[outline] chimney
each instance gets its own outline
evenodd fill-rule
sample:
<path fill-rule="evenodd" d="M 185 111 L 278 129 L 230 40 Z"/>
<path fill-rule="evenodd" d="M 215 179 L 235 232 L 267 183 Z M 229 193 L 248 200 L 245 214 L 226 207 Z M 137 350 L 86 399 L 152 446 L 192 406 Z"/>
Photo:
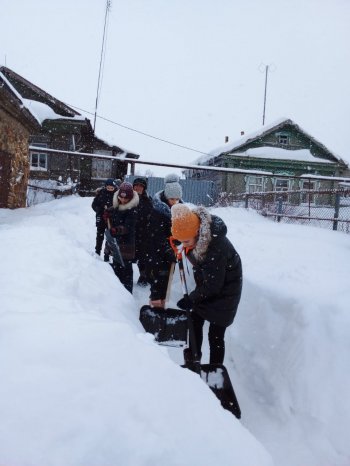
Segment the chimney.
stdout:
<path fill-rule="evenodd" d="M 245 133 L 246 132 L 242 131 L 240 133 L 242 137 Z"/>
<path fill-rule="evenodd" d="M 228 143 L 229 139 L 229 137 L 227 136 L 225 136 L 225 143 Z"/>

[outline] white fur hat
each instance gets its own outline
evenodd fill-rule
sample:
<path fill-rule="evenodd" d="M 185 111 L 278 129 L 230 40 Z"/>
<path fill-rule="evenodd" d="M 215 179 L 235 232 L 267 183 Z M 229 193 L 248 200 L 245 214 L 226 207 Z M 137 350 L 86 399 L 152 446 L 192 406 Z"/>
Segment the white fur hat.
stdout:
<path fill-rule="evenodd" d="M 165 177 L 165 181 L 164 194 L 167 199 L 171 199 L 172 198 L 177 199 L 181 199 L 182 197 L 182 188 L 180 184 L 179 183 L 179 176 L 176 174 L 170 174 Z"/>

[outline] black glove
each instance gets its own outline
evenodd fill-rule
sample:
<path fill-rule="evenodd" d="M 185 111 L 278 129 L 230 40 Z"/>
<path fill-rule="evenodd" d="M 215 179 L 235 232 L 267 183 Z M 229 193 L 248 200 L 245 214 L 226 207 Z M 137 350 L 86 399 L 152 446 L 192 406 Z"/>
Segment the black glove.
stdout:
<path fill-rule="evenodd" d="M 171 248 L 167 248 L 164 254 L 165 259 L 170 263 L 175 263 L 176 261 L 176 257 L 174 252 Z"/>
<path fill-rule="evenodd" d="M 186 296 L 185 296 L 177 302 L 177 306 L 181 309 L 183 310 L 190 311 L 191 310 L 193 306 L 193 303 L 187 294 Z"/>
<path fill-rule="evenodd" d="M 103 220 L 107 223 L 107 220 L 111 218 L 112 217 L 112 213 L 110 211 L 106 210 L 105 210 L 102 215 Z"/>

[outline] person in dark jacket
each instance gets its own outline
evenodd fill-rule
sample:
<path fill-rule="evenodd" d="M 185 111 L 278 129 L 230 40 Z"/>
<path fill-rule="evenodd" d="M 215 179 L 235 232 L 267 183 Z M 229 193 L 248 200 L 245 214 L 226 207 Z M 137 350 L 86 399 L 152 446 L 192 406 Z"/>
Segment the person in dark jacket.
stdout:
<path fill-rule="evenodd" d="M 112 206 L 113 202 L 113 197 L 116 191 L 116 185 L 114 179 L 106 179 L 105 186 L 96 190 L 96 194 L 93 200 L 92 204 L 92 208 L 96 214 L 96 225 L 97 229 L 96 238 L 95 253 L 100 256 L 102 248 L 104 238 L 104 233 L 107 225 L 103 217 L 104 211 Z"/>
<path fill-rule="evenodd" d="M 109 218 L 111 222 L 110 232 L 116 239 L 119 246 L 120 252 L 124 262 L 124 267 L 114 259 L 112 265 L 115 274 L 127 290 L 132 294 L 133 288 L 133 270 L 132 265 L 135 255 L 135 229 L 137 217 L 137 207 L 139 203 L 139 196 L 133 189 L 132 185 L 127 182 L 123 182 L 113 197 L 113 208 L 106 211 L 104 215 L 105 219 Z"/>
<path fill-rule="evenodd" d="M 171 207 L 179 202 L 182 203 L 182 188 L 179 182 L 179 176 L 175 174 L 170 174 L 165 177 L 165 183 L 164 190 L 157 192 L 153 198 L 153 208 L 150 216 L 148 233 L 146 238 L 147 262 L 147 275 L 150 280 L 151 285 L 150 290 L 150 305 L 153 307 L 164 307 L 165 303 L 166 294 L 171 268 L 171 264 L 177 260 L 168 240 L 171 235 Z"/>
<path fill-rule="evenodd" d="M 226 236 L 227 232 L 227 227 L 221 218 L 211 214 L 203 207 L 197 207 L 192 210 L 187 206 L 183 204 L 172 207 L 172 234 L 174 238 L 182 243 L 187 258 L 192 265 L 196 287 L 188 296 L 181 299 L 177 304 L 179 308 L 192 311 L 191 313 L 199 356 L 201 356 L 201 349 L 203 338 L 203 325 L 205 321 L 209 321 L 209 330 L 210 364 L 223 364 L 225 352 L 225 344 L 224 337 L 226 328 L 231 325 L 235 317 L 240 300 L 242 287 L 242 267 L 240 257 L 232 244 Z M 184 352 L 185 360 L 189 362 L 193 359 L 191 344 Z"/>
<path fill-rule="evenodd" d="M 104 258 L 104 262 L 106 262 L 110 263 L 110 257 L 112 256 L 112 252 L 109 245 L 107 241 L 105 241 L 104 252 L 103 250 Z M 122 180 L 120 179 L 114 179 L 115 192 L 116 191 L 117 191 L 122 182 Z M 108 223 L 107 226 L 108 228 Z"/>
<path fill-rule="evenodd" d="M 146 239 L 148 234 L 150 217 L 153 207 L 151 198 L 147 192 L 147 179 L 143 177 L 136 177 L 133 182 L 133 189 L 139 194 L 139 203 L 137 211 L 136 234 L 135 242 L 136 250 L 135 258 L 137 263 L 140 274 L 137 283 L 138 285 L 143 287 L 148 285 L 149 281 L 147 277 L 147 258 Z"/>

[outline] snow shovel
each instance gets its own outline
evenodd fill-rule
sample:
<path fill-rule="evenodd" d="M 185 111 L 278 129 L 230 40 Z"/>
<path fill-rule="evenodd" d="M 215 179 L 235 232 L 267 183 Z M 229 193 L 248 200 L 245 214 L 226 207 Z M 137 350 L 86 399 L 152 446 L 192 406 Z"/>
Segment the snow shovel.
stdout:
<path fill-rule="evenodd" d="M 211 389 L 220 401 L 223 408 L 229 411 L 239 419 L 241 416 L 241 411 L 229 375 L 225 366 L 221 364 L 201 364 L 198 351 L 190 309 L 186 313 L 188 322 L 189 334 L 189 339 L 191 346 L 193 360 L 191 362 L 185 361 L 185 363 L 182 367 L 189 369 L 197 373 L 206 383 Z M 181 281 L 184 297 L 188 297 L 188 292 L 181 251 L 177 256 L 179 267 Z"/>
<path fill-rule="evenodd" d="M 185 345 L 187 341 L 187 317 L 186 312 L 178 309 L 152 307 L 148 305 L 143 305 L 140 310 L 140 314 L 139 319 L 147 333 L 151 333 L 155 336 L 155 340 L 162 345 L 179 347 Z M 168 284 L 166 298 L 166 303 L 168 299 L 175 265 L 174 262 L 171 267 Z"/>
<path fill-rule="evenodd" d="M 110 231 L 111 227 L 109 218 L 108 220 L 107 218 L 107 223 L 108 227 L 105 231 L 105 236 L 108 246 L 112 252 L 113 258 L 113 259 L 123 267 L 125 267 L 125 266 L 120 250 L 117 240 L 112 235 Z"/>

